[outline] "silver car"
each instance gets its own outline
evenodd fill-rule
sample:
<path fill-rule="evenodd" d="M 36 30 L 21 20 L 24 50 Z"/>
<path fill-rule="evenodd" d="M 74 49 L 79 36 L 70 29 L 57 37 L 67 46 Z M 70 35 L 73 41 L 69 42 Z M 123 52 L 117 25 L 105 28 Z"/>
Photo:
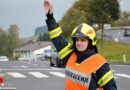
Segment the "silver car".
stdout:
<path fill-rule="evenodd" d="M 56 49 L 54 45 L 52 45 L 51 48 L 51 53 L 50 66 L 55 66 L 56 65 L 58 67 L 62 66 L 62 60 L 61 60 L 59 55 L 58 54 Z"/>

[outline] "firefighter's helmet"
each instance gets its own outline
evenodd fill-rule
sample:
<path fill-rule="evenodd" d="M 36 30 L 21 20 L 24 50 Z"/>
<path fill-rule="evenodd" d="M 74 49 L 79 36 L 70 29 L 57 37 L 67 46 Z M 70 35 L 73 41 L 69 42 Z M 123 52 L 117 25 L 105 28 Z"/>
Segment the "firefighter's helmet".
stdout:
<path fill-rule="evenodd" d="M 72 39 L 78 37 L 86 37 L 90 39 L 91 41 L 92 39 L 92 45 L 95 46 L 97 42 L 96 38 L 96 34 L 93 28 L 94 27 L 92 27 L 87 24 L 83 23 L 81 24 L 74 29 L 71 35 L 71 37 Z"/>

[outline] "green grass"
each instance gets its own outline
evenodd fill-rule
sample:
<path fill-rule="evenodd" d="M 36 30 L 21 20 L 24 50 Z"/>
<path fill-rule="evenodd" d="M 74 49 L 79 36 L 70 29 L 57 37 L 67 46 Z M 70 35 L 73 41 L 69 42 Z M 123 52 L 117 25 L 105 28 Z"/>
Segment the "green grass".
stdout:
<path fill-rule="evenodd" d="M 99 53 L 103 56 L 109 61 L 107 62 L 114 63 L 123 63 L 123 53 L 125 53 L 126 57 L 126 63 L 124 64 L 130 64 L 130 44 L 117 43 L 110 41 L 104 41 L 103 49 L 101 52 L 101 45 L 100 41 L 97 45 Z"/>

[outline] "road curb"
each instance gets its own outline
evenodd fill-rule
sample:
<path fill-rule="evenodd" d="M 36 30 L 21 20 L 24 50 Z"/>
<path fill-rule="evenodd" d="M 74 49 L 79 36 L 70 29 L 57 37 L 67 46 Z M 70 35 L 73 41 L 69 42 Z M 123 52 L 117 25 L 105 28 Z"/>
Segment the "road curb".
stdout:
<path fill-rule="evenodd" d="M 130 65 L 130 63 L 109 63 L 112 65 Z"/>

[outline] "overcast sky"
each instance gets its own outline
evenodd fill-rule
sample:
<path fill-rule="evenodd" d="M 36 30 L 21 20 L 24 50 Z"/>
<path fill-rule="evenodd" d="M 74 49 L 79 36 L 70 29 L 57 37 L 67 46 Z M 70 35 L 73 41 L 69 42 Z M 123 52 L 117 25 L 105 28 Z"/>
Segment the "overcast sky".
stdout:
<path fill-rule="evenodd" d="M 45 25 L 45 19 L 46 19 L 43 6 L 43 0 L 0 0 L 0 27 L 1 27 L 5 30 L 7 30 L 11 24 L 16 24 L 20 29 L 19 33 L 21 38 L 26 37 L 33 36 L 34 34 L 34 32 L 37 27 Z M 54 14 L 55 18 L 57 21 L 61 19 L 63 15 L 72 5 L 75 0 L 48 0 L 53 4 L 54 10 Z M 130 11 L 130 0 L 120 0 L 120 6 L 122 11 L 127 10 L 125 11 Z"/>

